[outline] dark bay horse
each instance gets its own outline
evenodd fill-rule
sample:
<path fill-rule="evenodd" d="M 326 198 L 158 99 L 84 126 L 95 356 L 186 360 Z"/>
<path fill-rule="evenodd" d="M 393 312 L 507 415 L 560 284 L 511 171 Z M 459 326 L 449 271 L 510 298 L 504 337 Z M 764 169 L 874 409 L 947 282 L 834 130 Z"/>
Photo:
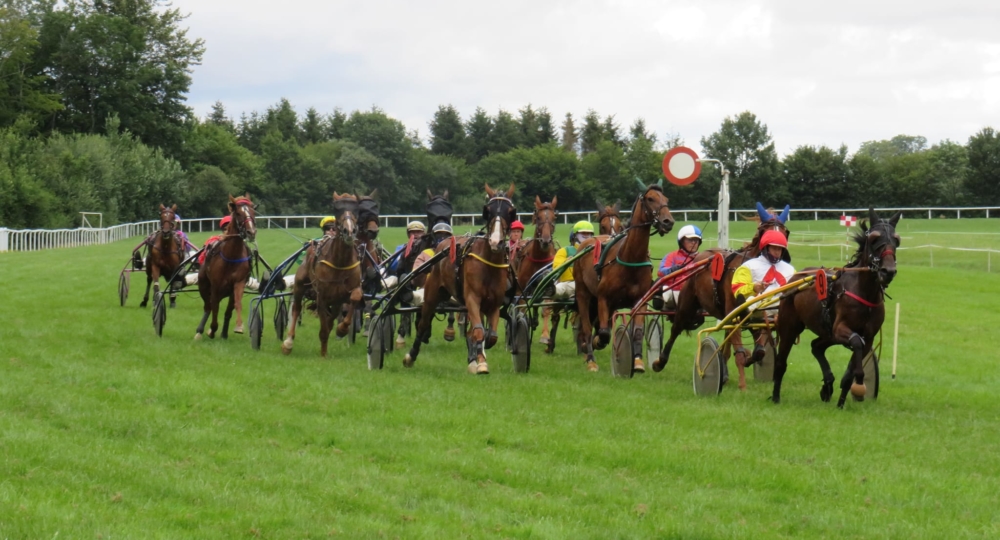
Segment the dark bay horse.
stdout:
<path fill-rule="evenodd" d="M 707 269 L 696 273 L 683 284 L 675 312 L 671 319 L 672 323 L 670 336 L 660 353 L 659 358 L 652 363 L 653 371 L 659 372 L 666 366 L 675 341 L 682 332 L 696 329 L 704 323 L 703 311 L 716 318 L 721 319 L 739 305 L 732 291 L 732 279 L 735 272 L 745 261 L 759 256 L 761 252 L 759 246 L 762 235 L 769 230 L 779 230 L 788 238 L 789 232 L 785 225 L 789 210 L 787 206 L 781 214 L 769 214 L 758 202 L 758 210 L 761 219 L 754 237 L 739 250 L 734 251 L 717 248 L 708 249 L 700 253 L 693 259 L 692 264 L 711 258 L 717 253 L 722 253 L 726 264 L 724 273 L 719 281 L 714 280 L 712 272 Z M 746 389 L 745 367 L 747 358 L 741 354 L 736 361 L 739 376 L 738 387 L 742 390 Z M 724 343 L 724 357 L 728 360 L 730 347 Z"/>
<path fill-rule="evenodd" d="M 221 240 L 211 246 L 198 272 L 198 288 L 204 303 L 204 312 L 196 332 L 195 339 L 200 340 L 210 313 L 212 318 L 208 336 L 214 339 L 218 326 L 218 314 L 219 304 L 223 298 L 229 298 L 225 313 L 222 334 L 223 340 L 228 337 L 229 324 L 234 307 L 240 314 L 242 310 L 242 295 L 251 270 L 253 254 L 247 243 L 254 241 L 256 232 L 255 225 L 255 207 L 247 193 L 242 197 L 234 198 L 230 195 L 229 207 L 231 219 Z"/>
<path fill-rule="evenodd" d="M 811 343 L 812 354 L 817 359 L 823 374 L 823 385 L 819 395 L 827 403 L 832 396 L 835 378 L 825 355 L 826 350 L 833 345 L 843 345 L 851 349 L 852 355 L 840 385 L 841 391 L 837 406 L 843 408 L 848 391 L 859 401 L 866 393 L 863 365 L 864 358 L 871 352 L 875 338 L 881 328 L 885 318 L 884 291 L 896 275 L 896 250 L 900 244 L 900 236 L 894 231 L 902 212 L 897 213 L 887 220 L 880 219 L 871 207 L 869 213 L 871 228 L 863 221 L 854 239 L 858 248 L 852 259 L 844 268 L 835 270 L 826 300 L 819 300 L 815 289 L 811 287 L 781 299 L 778 315 L 779 348 L 775 359 L 773 392 L 771 398 L 774 403 L 780 403 L 780 392 L 789 354 L 799 335 L 806 327 L 818 336 Z M 791 280 L 800 279 L 810 273 L 796 274 Z"/>
<path fill-rule="evenodd" d="M 440 302 L 453 297 L 466 306 L 469 325 L 467 339 L 469 354 L 467 359 L 469 372 L 475 374 L 489 374 L 485 351 L 496 343 L 500 312 L 506 300 L 509 266 L 509 244 L 507 240 L 511 223 L 518 218 L 511 198 L 516 188 L 512 182 L 506 191 L 495 190 L 486 184 L 485 189 L 488 199 L 483 209 L 483 218 L 486 225 L 485 235 L 456 238 L 454 248 L 458 252 L 454 263 L 446 256 L 433 267 L 425 282 L 425 296 L 413 346 L 403 359 L 404 366 L 412 367 L 418 356 L 421 344 L 428 342 L 435 310 Z M 489 321 L 490 331 L 488 336 L 483 323 L 484 316 Z M 436 248 L 439 252 L 447 246 L 443 243 Z"/>
<path fill-rule="evenodd" d="M 154 294 L 159 292 L 159 278 L 162 276 L 167 279 L 174 273 L 184 259 L 185 249 L 183 237 L 175 232 L 176 221 L 175 214 L 177 208 L 176 204 L 168 208 L 160 204 L 160 227 L 146 242 L 150 246 L 145 263 L 145 267 L 147 278 L 147 287 L 140 307 L 147 307 L 151 285 L 153 286 Z M 175 307 L 176 293 L 170 292 L 170 307 Z"/>
<path fill-rule="evenodd" d="M 540 198 L 536 196 L 532 221 L 535 227 L 534 236 L 519 246 L 517 252 L 512 259 L 512 266 L 518 287 L 522 287 L 529 282 L 530 278 L 539 270 L 550 264 L 554 259 L 557 249 L 555 238 L 556 219 L 558 215 L 557 208 L 557 197 L 553 197 L 550 202 L 542 203 Z M 554 311 L 550 308 L 542 308 L 542 336 L 549 336 L 549 328 L 550 320 L 554 320 L 553 324 L 557 325 L 559 321 L 558 311 Z M 554 347 L 554 336 L 551 336 L 545 352 L 551 353 Z"/>
<path fill-rule="evenodd" d="M 668 207 L 668 199 L 664 194 L 660 185 L 649 185 L 637 198 L 633 206 L 625 238 L 609 247 L 603 255 L 603 268 L 597 268 L 593 257 L 583 257 L 574 263 L 573 272 L 576 288 L 576 297 L 580 325 L 577 337 L 578 346 L 584 351 L 588 370 L 598 371 L 592 350 L 606 347 L 611 337 L 611 315 L 618 309 L 629 308 L 646 293 L 652 284 L 652 264 L 649 259 L 649 243 L 651 228 L 655 227 L 657 234 L 664 235 L 672 229 L 674 221 Z M 645 370 L 641 360 L 644 329 L 644 317 L 638 314 L 633 320 L 633 340 L 632 347 L 635 370 L 641 372 Z M 581 249 L 595 243 L 599 239 L 591 239 L 581 245 Z M 596 335 L 590 338 L 596 322 Z"/>
<path fill-rule="evenodd" d="M 359 209 L 359 197 L 351 194 L 339 195 L 334 191 L 333 202 L 338 231 L 335 238 L 325 236 L 307 249 L 305 259 L 296 272 L 293 293 L 292 313 L 282 351 L 286 355 L 291 353 L 294 343 L 296 327 L 302 311 L 303 298 L 309 288 L 315 293 L 316 310 L 320 320 L 319 338 L 321 345 L 321 356 L 326 357 L 329 335 L 344 304 L 350 304 L 348 314 L 363 308 L 361 262 L 355 244 L 358 231 L 357 216 Z M 347 316 L 337 325 L 336 334 L 338 338 L 344 337 L 350 330 L 353 317 Z"/>
<path fill-rule="evenodd" d="M 608 236 L 620 233 L 625 230 L 625 224 L 620 215 L 620 201 L 616 201 L 613 205 L 604 205 L 597 201 L 597 208 L 598 212 L 597 219 L 599 227 L 598 231 L 599 235 Z"/>

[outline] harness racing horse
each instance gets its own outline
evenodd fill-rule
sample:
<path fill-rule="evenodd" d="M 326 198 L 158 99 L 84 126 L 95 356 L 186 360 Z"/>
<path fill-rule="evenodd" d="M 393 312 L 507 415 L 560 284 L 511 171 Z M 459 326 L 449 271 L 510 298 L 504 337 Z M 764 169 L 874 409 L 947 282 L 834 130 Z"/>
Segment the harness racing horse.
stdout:
<path fill-rule="evenodd" d="M 204 312 L 196 332 L 195 339 L 200 340 L 210 313 L 212 318 L 208 336 L 214 339 L 218 326 L 218 314 L 219 304 L 223 298 L 229 298 L 225 313 L 222 334 L 223 340 L 228 337 L 229 322 L 235 306 L 239 317 L 242 312 L 242 294 L 251 270 L 253 254 L 247 243 L 255 240 L 255 207 L 249 197 L 249 193 L 237 199 L 230 196 L 229 208 L 231 219 L 221 240 L 210 247 L 198 272 L 198 288 L 204 303 Z M 242 332 L 242 328 L 237 324 L 236 333 Z"/>
<path fill-rule="evenodd" d="M 719 319 L 723 318 L 739 305 L 732 291 L 732 279 L 735 271 L 747 260 L 760 256 L 759 242 L 764 233 L 769 230 L 778 230 L 788 237 L 789 233 L 785 225 L 790 209 L 787 205 L 781 214 L 775 215 L 764 210 L 763 206 L 757 202 L 760 221 L 755 236 L 739 250 L 735 251 L 718 248 L 708 249 L 698 254 L 689 264 L 695 264 L 721 253 L 725 262 L 724 272 L 717 282 L 710 271 L 699 271 L 692 276 L 682 286 L 674 315 L 670 317 L 672 323 L 670 336 L 652 367 L 655 372 L 660 372 L 667 364 L 674 342 L 682 332 L 696 329 L 704 323 L 704 316 L 702 312 Z M 748 356 L 744 351 L 735 359 L 739 377 L 738 386 L 742 391 L 746 389 L 745 367 Z M 725 343 L 723 355 L 728 360 L 730 347 Z"/>
<path fill-rule="evenodd" d="M 620 233 L 625 230 L 625 225 L 620 215 L 620 201 L 616 201 L 613 205 L 604 205 L 597 201 L 598 216 L 597 217 L 599 228 L 599 235 L 608 236 Z"/>
<path fill-rule="evenodd" d="M 154 294 L 159 293 L 159 278 L 163 276 L 168 279 L 180 265 L 184 258 L 185 250 L 183 237 L 174 230 L 176 223 L 175 213 L 177 208 L 176 204 L 168 208 L 160 204 L 160 225 L 158 230 L 146 240 L 149 250 L 145 262 L 145 269 L 147 277 L 147 287 L 140 307 L 147 307 L 151 285 L 153 286 Z M 170 296 L 170 308 L 175 307 L 176 293 L 171 291 Z"/>
<path fill-rule="evenodd" d="M 555 235 L 557 212 L 557 197 L 553 197 L 551 202 L 543 203 L 537 195 L 534 204 L 535 210 L 532 216 L 532 222 L 535 227 L 534 236 L 517 247 L 517 252 L 512 257 L 512 266 L 518 287 L 522 287 L 541 269 L 553 262 L 557 249 L 554 239 Z M 547 307 L 542 309 L 542 336 L 549 336 L 550 318 L 553 326 L 558 325 L 559 319 L 559 311 Z M 555 336 L 553 331 L 546 349 L 547 354 L 554 350 Z"/>
<path fill-rule="evenodd" d="M 667 233 L 673 228 L 674 220 L 668 208 L 668 199 L 664 194 L 660 185 L 654 184 L 644 188 L 634 203 L 625 238 L 609 246 L 603 255 L 601 267 L 595 266 L 595 258 L 583 257 L 574 262 L 573 274 L 576 285 L 576 298 L 580 324 L 577 338 L 578 348 L 584 352 L 589 371 L 598 371 L 592 350 L 606 348 L 611 336 L 611 315 L 618 309 L 629 308 L 646 293 L 652 284 L 652 264 L 649 259 L 649 240 L 652 226 L 660 236 Z M 636 372 L 645 371 L 641 359 L 644 328 L 644 316 L 638 314 L 633 320 L 632 352 Z M 579 246 L 581 250 L 595 243 L 600 247 L 600 239 L 590 239 Z M 590 338 L 596 322 L 596 336 Z"/>
<path fill-rule="evenodd" d="M 788 356 L 799 335 L 806 327 L 818 336 L 811 343 L 812 354 L 817 359 L 823 374 L 823 384 L 820 394 L 821 400 L 828 403 L 833 393 L 834 376 L 824 352 L 830 347 L 839 344 L 851 349 L 852 355 L 840 385 L 841 391 L 837 406 L 843 408 L 848 391 L 860 402 L 866 394 L 863 361 L 872 350 L 875 337 L 880 330 L 885 318 L 884 292 L 896 275 L 896 250 L 900 244 L 900 236 L 894 231 L 902 212 L 897 213 L 887 220 L 881 220 L 871 207 L 869 213 L 871 228 L 863 221 L 854 239 L 859 248 L 845 268 L 835 270 L 826 300 L 820 300 L 817 291 L 811 287 L 781 299 L 778 318 L 779 349 L 775 359 L 773 392 L 771 398 L 774 403 L 780 403 L 781 383 L 787 368 Z M 794 276 L 792 280 L 799 279 L 810 273 L 806 272 Z"/>
<path fill-rule="evenodd" d="M 384 247 L 378 242 L 377 238 L 379 231 L 379 203 L 374 199 L 377 189 L 366 196 L 360 196 L 358 202 L 357 226 L 358 230 L 356 247 L 361 261 L 362 283 L 363 292 L 370 298 L 377 295 L 382 286 L 382 277 L 379 271 L 379 266 L 387 257 Z M 365 302 L 365 312 L 371 315 L 370 302 Z M 365 320 L 365 330 L 367 333 L 367 324 L 371 317 Z"/>
<path fill-rule="evenodd" d="M 468 354 L 468 372 L 475 374 L 489 374 L 485 351 L 497 342 L 497 329 L 501 310 L 506 300 L 509 266 L 509 244 L 507 240 L 511 223 L 517 219 L 516 210 L 511 200 L 515 187 L 512 182 L 506 191 L 497 191 L 486 185 L 485 190 L 489 197 L 483 209 L 483 218 L 486 225 L 486 235 L 457 238 L 447 245 L 443 243 L 437 247 L 437 253 L 449 246 L 452 257 L 444 257 L 433 266 L 425 284 L 425 295 L 413 345 L 403 360 L 404 367 L 412 367 L 418 356 L 421 344 L 428 342 L 434 313 L 439 303 L 452 297 L 465 305 L 470 329 L 467 334 Z M 483 323 L 484 316 L 489 320 L 490 331 L 488 336 Z"/>
<path fill-rule="evenodd" d="M 334 239 L 326 236 L 307 248 L 305 259 L 296 272 L 293 293 L 292 313 L 282 351 L 286 355 L 292 352 L 297 324 L 302 312 L 303 298 L 309 288 L 315 293 L 316 310 L 320 320 L 319 338 L 321 345 L 321 356 L 326 357 L 329 336 L 335 320 L 344 304 L 350 304 L 348 311 L 352 316 L 344 317 L 337 326 L 336 333 L 338 339 L 346 336 L 349 331 L 354 311 L 363 308 L 363 293 L 361 287 L 361 274 L 359 254 L 355 244 L 358 231 L 356 218 L 359 208 L 359 197 L 349 194 L 339 195 L 334 191 L 333 198 L 334 212 L 337 218 L 337 234 Z"/>

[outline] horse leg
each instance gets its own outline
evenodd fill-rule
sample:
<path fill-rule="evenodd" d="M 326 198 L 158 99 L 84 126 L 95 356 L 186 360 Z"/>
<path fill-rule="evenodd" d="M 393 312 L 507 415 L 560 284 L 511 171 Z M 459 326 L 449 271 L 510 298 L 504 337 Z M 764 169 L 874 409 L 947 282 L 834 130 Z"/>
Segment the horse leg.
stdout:
<path fill-rule="evenodd" d="M 547 345 L 546 350 L 547 353 L 551 353 L 548 347 L 553 341 L 550 335 L 550 326 L 553 314 L 553 309 L 548 306 L 542 308 L 542 326 L 539 341 L 540 344 Z"/>
<path fill-rule="evenodd" d="M 432 330 L 432 324 L 434 317 L 434 310 L 436 310 L 440 294 L 440 288 L 436 282 L 426 284 L 424 302 L 422 306 L 414 332 L 414 342 L 409 352 L 404 356 L 403 363 L 404 367 L 413 367 L 421 348 L 422 343 L 429 341 L 430 334 Z M 396 340 L 402 339 L 402 333 Z M 429 277 L 427 282 L 431 282 L 431 277 Z M 400 331 L 402 332 L 402 323 Z"/>
<path fill-rule="evenodd" d="M 221 335 L 222 339 L 228 339 L 228 334 L 229 326 L 235 303 L 235 294 L 229 296 L 225 313 L 224 312 L 223 322 L 222 333 Z"/>
<path fill-rule="evenodd" d="M 449 312 L 447 319 L 447 326 L 444 331 L 443 336 L 444 340 L 449 342 L 454 341 L 455 337 L 455 331 L 454 327 L 455 319 L 455 315 L 453 312 Z"/>
<path fill-rule="evenodd" d="M 337 328 L 337 337 L 341 338 L 347 335 L 351 330 L 356 312 L 364 309 L 363 292 L 359 286 L 351 292 L 350 301 L 344 305 L 347 306 L 347 312 L 342 321 Z"/>
<path fill-rule="evenodd" d="M 480 310 L 481 298 L 475 293 L 466 294 L 467 319 L 469 328 L 468 335 L 469 342 L 468 371 L 472 374 L 489 374 L 484 347 L 486 336 L 485 329 L 483 325 L 482 315 Z"/>
<path fill-rule="evenodd" d="M 151 287 L 153 280 L 151 273 L 153 268 L 147 266 L 147 284 L 145 292 L 143 299 L 138 307 L 144 308 L 147 306 Z"/>
<path fill-rule="evenodd" d="M 591 298 L 585 286 L 577 289 L 577 297 L 578 319 L 579 327 L 576 335 L 578 350 L 582 349 L 587 369 L 591 372 L 597 372 L 599 368 L 595 360 L 593 349 L 593 341 L 591 338 L 593 331 L 592 317 L 590 308 Z"/>
<path fill-rule="evenodd" d="M 203 301 L 203 316 L 197 328 L 194 338 L 196 340 L 201 340 L 210 310 L 211 303 L 210 302 L 211 294 L 206 276 L 205 280 L 199 282 L 199 293 Z"/>
<path fill-rule="evenodd" d="M 199 324 L 196 331 L 195 340 L 201 340 L 208 317 L 209 317 L 210 311 L 206 308 Z"/>
<path fill-rule="evenodd" d="M 239 282 L 234 284 L 233 291 L 233 297 L 235 301 L 236 321 L 234 332 L 237 334 L 243 334 L 244 330 L 242 315 L 242 300 L 244 289 L 246 285 L 246 282 Z M 223 337 L 226 337 L 225 330 Z"/>
<path fill-rule="evenodd" d="M 321 347 L 320 354 L 324 359 L 327 355 L 329 337 L 336 319 L 336 315 L 333 310 L 336 309 L 330 306 L 324 295 L 317 293 L 317 312 L 320 320 L 319 339 Z M 338 324 L 337 334 L 340 338 L 340 328 Z"/>
<path fill-rule="evenodd" d="M 210 339 L 214 339 L 218 330 L 219 325 L 218 322 L 218 312 L 222 297 L 217 287 L 213 287 L 211 294 L 211 307 L 212 319 L 208 335 Z"/>
<path fill-rule="evenodd" d="M 684 327 L 680 318 L 676 312 L 672 322 L 670 336 L 661 350 L 658 358 L 653 362 L 652 367 L 655 372 L 660 372 L 668 363 L 671 351 L 675 341 L 684 330 Z"/>
<path fill-rule="evenodd" d="M 645 369 L 642 357 L 644 334 L 644 315 L 637 315 L 633 318 L 632 325 L 633 326 L 631 347 L 633 358 L 633 371 L 636 373 L 645 373 Z"/>
<path fill-rule="evenodd" d="M 302 298 L 305 290 L 301 284 L 297 283 L 293 287 L 293 297 L 291 315 L 287 332 L 286 337 L 282 344 L 282 350 L 283 354 L 287 355 L 291 353 L 294 345 L 295 334 L 297 323 L 301 315 L 302 303 Z"/>
<path fill-rule="evenodd" d="M 855 397 L 863 397 L 865 393 L 865 388 L 863 380 L 863 372 L 861 366 L 865 349 L 871 346 L 861 336 L 845 325 L 841 324 L 835 327 L 833 337 L 835 342 L 844 343 L 852 350 L 852 356 L 849 363 L 848 368 L 840 382 L 841 393 L 837 404 L 838 408 L 843 408 L 849 390 Z"/>
<path fill-rule="evenodd" d="M 610 329 L 610 308 L 607 300 L 599 296 L 597 300 L 598 308 L 597 327 L 597 333 L 592 340 L 592 349 L 602 350 L 607 346 L 610 341 L 611 334 Z"/>
<path fill-rule="evenodd" d="M 561 309 L 556 307 L 550 309 L 551 319 L 551 328 L 549 336 L 549 341 L 545 349 L 545 354 L 552 354 L 554 351 L 558 327 L 560 320 Z M 544 316 L 544 309 L 543 311 L 543 318 Z"/>

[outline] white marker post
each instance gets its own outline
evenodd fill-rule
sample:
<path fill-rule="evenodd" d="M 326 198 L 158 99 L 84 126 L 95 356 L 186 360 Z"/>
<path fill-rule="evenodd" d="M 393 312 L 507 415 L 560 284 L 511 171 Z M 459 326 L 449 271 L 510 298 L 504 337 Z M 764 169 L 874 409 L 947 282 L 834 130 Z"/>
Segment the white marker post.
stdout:
<path fill-rule="evenodd" d="M 700 174 L 701 164 L 706 162 L 718 164 L 723 175 L 719 193 L 718 242 L 719 247 L 729 250 L 729 192 L 728 188 L 729 172 L 719 160 L 711 159 L 699 159 L 694 151 L 686 147 L 678 146 L 668 151 L 664 157 L 662 166 L 665 177 L 672 183 L 679 186 L 687 185 L 695 181 Z"/>
<path fill-rule="evenodd" d="M 900 308 L 900 304 L 896 302 L 895 311 L 894 336 L 893 354 L 892 371 L 892 379 L 895 381 L 896 377 L 897 355 L 898 351 L 898 336 L 899 326 Z"/>

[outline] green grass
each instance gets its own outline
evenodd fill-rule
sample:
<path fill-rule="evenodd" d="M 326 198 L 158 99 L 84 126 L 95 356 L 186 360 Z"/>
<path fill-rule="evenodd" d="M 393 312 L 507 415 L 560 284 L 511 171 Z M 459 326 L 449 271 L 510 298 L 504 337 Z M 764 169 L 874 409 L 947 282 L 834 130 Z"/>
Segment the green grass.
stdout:
<path fill-rule="evenodd" d="M 162 339 L 154 335 L 148 310 L 137 307 L 144 279 L 135 276 L 127 308 L 117 304 L 117 277 L 137 239 L 111 245 L 0 256 L 0 538 L 17 538 L 756 538 L 988 538 L 1000 536 L 1000 449 L 997 363 L 1000 275 L 967 268 L 962 259 L 935 256 L 935 266 L 910 260 L 921 251 L 901 251 L 898 276 L 889 293 L 902 304 L 898 378 L 890 381 L 891 333 L 885 336 L 882 390 L 878 402 L 848 403 L 844 411 L 819 401 L 820 372 L 808 352 L 809 332 L 794 352 L 779 407 L 765 402 L 771 386 L 752 383 L 744 394 L 729 386 L 718 398 L 698 399 L 690 391 L 694 339 L 682 337 L 666 370 L 625 381 L 610 377 L 608 349 L 599 353 L 602 372 L 590 375 L 572 351 L 569 332 L 561 332 L 556 356 L 544 356 L 537 345 L 530 374 L 515 375 L 502 348 L 488 352 L 493 374 L 481 378 L 465 374 L 463 344 L 442 342 L 440 322 L 414 369 L 402 369 L 400 352 L 391 353 L 382 372 L 367 371 L 363 343 L 332 342 L 330 358 L 319 359 L 316 319 L 308 317 L 291 356 L 283 357 L 269 323 L 261 351 L 251 351 L 247 336 L 195 343 L 192 339 L 201 311 L 196 297 L 183 296 L 169 315 Z M 1000 232 L 997 220 L 904 220 L 899 226 L 905 245 L 918 245 L 920 232 Z M 260 252 L 273 264 L 295 249 L 297 242 L 278 230 L 259 233 Z M 793 242 L 810 238 L 805 232 L 843 233 L 835 222 L 790 222 Z M 792 245 L 795 266 L 838 263 L 833 247 L 817 262 L 813 246 Z M 837 375 L 845 368 L 847 350 L 829 350 Z M 656 257 L 672 247 L 674 240 L 655 238 L 651 250 Z M 925 234 L 976 248 L 966 235 Z M 402 232 L 389 229 L 382 234 L 389 248 L 401 242 Z M 733 238 L 749 237 L 749 225 L 734 224 Z"/>

